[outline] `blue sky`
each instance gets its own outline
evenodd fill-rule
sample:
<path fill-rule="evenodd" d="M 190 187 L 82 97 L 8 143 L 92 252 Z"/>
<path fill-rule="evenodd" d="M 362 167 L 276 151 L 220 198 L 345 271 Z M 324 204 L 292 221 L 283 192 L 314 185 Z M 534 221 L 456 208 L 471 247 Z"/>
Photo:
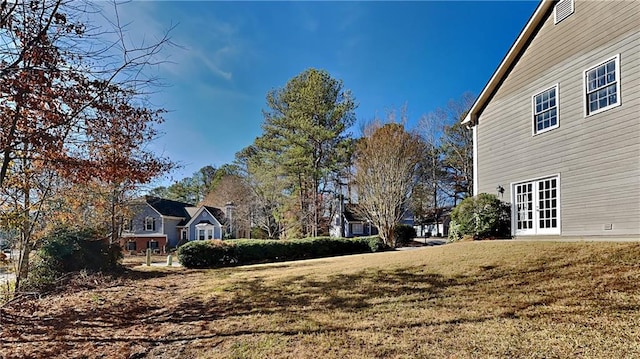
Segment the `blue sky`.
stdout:
<path fill-rule="evenodd" d="M 161 56 L 168 61 L 156 67 L 157 74 L 167 86 L 151 96 L 153 103 L 170 111 L 160 130 L 165 134 L 152 145 L 154 149 L 180 163 L 182 167 L 160 182 L 164 184 L 190 175 L 205 165 L 219 166 L 233 161 L 236 152 L 249 145 L 261 134 L 262 110 L 266 107 L 265 96 L 270 89 L 283 87 L 289 79 L 310 67 L 325 69 L 335 78 L 343 80 L 344 87 L 351 90 L 359 105 L 356 114 L 358 121 L 368 121 L 377 115 L 383 117 L 389 109 L 408 105 L 409 126 L 414 126 L 422 114 L 428 113 L 469 91 L 478 95 L 537 6 L 538 1 L 346 2 L 286 2 L 134 1 L 122 5 L 119 11 L 122 22 L 130 23 L 127 29 L 132 42 L 151 41 L 173 25 L 171 40 L 181 46 L 167 48 Z"/>

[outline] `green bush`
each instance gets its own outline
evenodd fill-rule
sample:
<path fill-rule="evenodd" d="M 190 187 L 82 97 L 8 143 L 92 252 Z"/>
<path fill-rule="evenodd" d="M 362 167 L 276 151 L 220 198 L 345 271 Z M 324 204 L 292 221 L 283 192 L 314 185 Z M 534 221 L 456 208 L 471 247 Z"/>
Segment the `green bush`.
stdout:
<path fill-rule="evenodd" d="M 458 240 L 468 235 L 474 239 L 499 238 L 510 237 L 510 205 L 501 201 L 493 194 L 482 193 L 474 197 L 470 197 L 465 199 L 455 207 L 451 214 L 451 222 L 449 230 L 449 240 Z"/>
<path fill-rule="evenodd" d="M 397 246 L 405 245 L 409 243 L 413 239 L 417 237 L 417 233 L 414 227 L 409 225 L 403 224 L 399 224 L 394 227 L 394 236 Z"/>
<path fill-rule="evenodd" d="M 200 240 L 188 242 L 177 250 L 178 259 L 183 266 L 190 268 L 212 268 L 232 265 L 236 262 L 235 245 L 227 241 L 215 240 Z"/>
<path fill-rule="evenodd" d="M 209 268 L 236 265 L 316 258 L 340 255 L 376 252 L 387 249 L 379 237 L 363 237 L 350 239 L 342 238 L 318 237 L 312 238 L 289 240 L 267 240 L 245 239 L 222 241 L 192 241 L 180 247 L 178 251 L 178 258 L 181 264 L 190 268 Z"/>
<path fill-rule="evenodd" d="M 252 227 L 251 230 L 251 238 L 256 239 L 268 239 L 269 237 L 267 231 L 261 228 L 257 227 Z"/>
<path fill-rule="evenodd" d="M 45 237 L 41 247 L 37 252 L 27 280 L 27 287 L 35 289 L 42 289 L 52 284 L 65 273 L 81 271 L 94 272 L 113 272 L 121 269 L 120 262 L 122 258 L 121 249 L 118 245 L 111 245 L 106 241 L 99 239 L 98 233 L 91 229 L 78 229 L 58 228 Z"/>
<path fill-rule="evenodd" d="M 391 249 L 381 240 L 382 239 L 378 236 L 369 236 L 365 237 L 359 237 L 351 240 L 354 240 L 362 243 L 367 245 L 372 253 L 384 251 Z"/>

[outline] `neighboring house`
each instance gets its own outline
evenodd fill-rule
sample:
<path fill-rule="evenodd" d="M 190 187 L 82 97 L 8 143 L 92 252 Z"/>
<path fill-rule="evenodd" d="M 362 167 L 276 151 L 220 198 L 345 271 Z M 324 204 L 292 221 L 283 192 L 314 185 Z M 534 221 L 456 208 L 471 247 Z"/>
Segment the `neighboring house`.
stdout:
<path fill-rule="evenodd" d="M 637 238 L 640 233 L 640 1 L 545 1 L 541 2 L 463 121 L 472 128 L 474 141 L 474 193 L 497 193 L 512 204 L 512 233 L 517 236 L 608 236 Z M 480 52 L 469 56 L 483 56 Z"/>
<path fill-rule="evenodd" d="M 335 237 L 340 237 L 349 238 L 354 237 L 374 235 L 378 234 L 377 228 L 364 218 L 359 212 L 356 204 L 344 203 L 338 203 L 338 207 L 331 224 L 330 231 L 330 236 Z"/>
<path fill-rule="evenodd" d="M 218 208 L 206 206 L 197 207 L 186 203 L 149 196 L 145 196 L 131 204 L 132 219 L 124 221 L 123 226 L 121 244 L 124 250 L 138 252 L 145 251 L 149 248 L 159 252 L 165 252 L 167 247 L 175 247 L 190 240 L 223 239 L 224 213 Z"/>
<path fill-rule="evenodd" d="M 379 233 L 377 228 L 361 214 L 361 212 L 358 208 L 358 204 L 352 203 L 342 203 L 337 200 L 337 209 L 330 226 L 329 232 L 331 237 L 343 237 L 347 238 L 354 237 L 376 235 Z M 405 225 L 414 226 L 414 218 L 410 211 L 406 211 L 400 223 Z"/>
<path fill-rule="evenodd" d="M 449 206 L 438 208 L 437 213 L 438 217 L 436 218 L 435 213 L 425 219 L 421 224 L 413 224 L 416 231 L 418 237 L 425 237 L 438 236 L 447 237 L 449 230 L 449 225 L 451 220 L 450 216 L 453 208 L 454 207 Z"/>

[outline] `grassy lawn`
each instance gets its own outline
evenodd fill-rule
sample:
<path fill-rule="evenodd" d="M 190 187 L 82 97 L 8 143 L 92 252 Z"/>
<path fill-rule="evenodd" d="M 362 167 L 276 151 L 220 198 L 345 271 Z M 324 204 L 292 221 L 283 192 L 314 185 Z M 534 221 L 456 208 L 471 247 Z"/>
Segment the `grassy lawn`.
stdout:
<path fill-rule="evenodd" d="M 403 251 L 200 271 L 178 268 L 134 267 L 125 278 L 110 280 L 89 280 L 64 292 L 0 309 L 0 358 L 26 357 L 202 358 L 640 358 L 640 243 L 567 243 L 503 241 L 499 242 L 471 242 Z"/>

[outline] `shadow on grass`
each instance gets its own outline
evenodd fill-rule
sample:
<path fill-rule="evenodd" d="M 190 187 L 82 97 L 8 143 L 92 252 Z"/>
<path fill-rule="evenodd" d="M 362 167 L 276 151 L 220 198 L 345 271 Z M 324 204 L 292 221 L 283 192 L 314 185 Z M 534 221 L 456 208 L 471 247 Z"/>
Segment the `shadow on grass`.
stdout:
<path fill-rule="evenodd" d="M 320 279 L 314 276 L 296 276 L 267 281 L 259 278 L 238 278 L 224 288 L 225 295 L 205 299 L 190 297 L 164 304 L 163 297 L 173 295 L 159 289 L 157 298 L 141 300 L 133 293 L 130 301 L 118 303 L 96 303 L 97 309 L 64 307 L 59 312 L 33 316 L 29 314 L 17 316 L 0 310 L 0 324 L 10 324 L 14 333 L 28 333 L 28 335 L 4 335 L 6 344 L 57 342 L 136 342 L 157 344 L 258 334 L 270 334 L 288 336 L 354 330 L 353 324 L 335 320 L 319 323 L 318 314 L 332 312 L 346 315 L 358 313 L 357 318 L 373 318 L 378 310 L 406 310 L 429 307 L 445 314 L 435 319 L 421 319 L 409 314 L 397 320 L 389 320 L 383 324 L 387 330 L 394 326 L 404 329 L 430 326 L 475 324 L 497 319 L 536 318 L 547 316 L 581 316 L 585 318 L 608 311 L 638 311 L 639 303 L 615 303 L 594 298 L 593 292 L 588 290 L 606 274 L 600 267 L 609 266 L 612 273 L 618 270 L 613 261 L 623 256 L 630 264 L 633 257 L 623 252 L 615 252 L 611 261 L 591 263 L 587 257 L 575 258 L 575 253 L 570 251 L 516 267 L 487 263 L 464 275 L 448 276 L 437 273 L 425 273 L 421 267 L 410 267 L 388 270 L 367 270 L 352 274 L 339 274 Z M 190 271 L 132 271 L 127 274 L 131 279 L 148 279 L 170 277 L 163 289 Z M 261 327 L 250 323 L 257 317 L 267 317 L 275 323 L 280 320 L 288 324 Z M 620 291 L 638 292 L 629 278 L 616 286 Z M 177 329 L 157 334 L 154 329 L 173 325 Z M 220 327 L 216 324 L 230 319 L 240 325 Z M 259 270 L 250 268 L 237 268 L 244 271 Z M 306 327 L 299 323 L 316 323 Z M 212 271 L 213 275 L 225 273 Z"/>
<path fill-rule="evenodd" d="M 349 330 L 348 326 L 340 323 L 319 326 L 318 328 L 246 329 L 202 333 L 198 335 L 172 335 L 161 338 L 151 335 L 139 335 L 135 331 L 126 336 L 116 335 L 138 325 L 154 327 L 171 324 L 189 328 L 227 318 L 241 319 L 248 315 L 287 315 L 302 319 L 315 312 L 329 310 L 354 311 L 365 310 L 386 302 L 398 302 L 403 298 L 410 297 L 414 300 L 431 295 L 436 295 L 455 282 L 436 274 L 423 275 L 399 269 L 381 272 L 373 271 L 347 275 L 343 274 L 331 276 L 325 282 L 298 276 L 270 283 L 259 279 L 250 279 L 234 282 L 231 291 L 232 299 L 224 301 L 184 298 L 178 306 L 168 308 L 164 306 L 160 296 L 156 302 L 136 300 L 134 294 L 131 301 L 120 303 L 101 303 L 97 296 L 94 309 L 65 306 L 54 315 L 48 314 L 46 318 L 29 315 L 27 310 L 15 315 L 0 309 L 0 317 L 3 323 L 10 325 L 19 332 L 29 332 L 28 336 L 5 336 L 5 343 L 34 343 L 51 341 L 80 342 L 131 342 L 162 343 L 260 333 L 290 335 L 341 330 Z M 158 278 L 172 273 L 130 271 L 126 276 L 136 279 Z M 84 328 L 80 333 L 76 331 L 78 327 Z"/>

